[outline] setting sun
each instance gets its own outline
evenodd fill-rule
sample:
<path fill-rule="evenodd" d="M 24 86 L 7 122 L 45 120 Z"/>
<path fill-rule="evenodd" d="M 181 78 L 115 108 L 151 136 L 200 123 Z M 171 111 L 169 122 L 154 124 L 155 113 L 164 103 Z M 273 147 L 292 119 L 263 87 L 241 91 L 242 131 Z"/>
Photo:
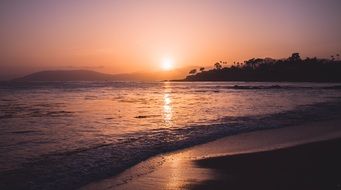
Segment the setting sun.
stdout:
<path fill-rule="evenodd" d="M 0 0 L 0 189 L 56 190 L 60 189 L 115 190 L 211 189 L 341 189 L 341 116 L 341 0 L 113 0 Z"/>
<path fill-rule="evenodd" d="M 172 59 L 168 58 L 167 58 L 163 60 L 161 64 L 161 68 L 166 71 L 172 70 L 174 67 L 174 63 Z"/>

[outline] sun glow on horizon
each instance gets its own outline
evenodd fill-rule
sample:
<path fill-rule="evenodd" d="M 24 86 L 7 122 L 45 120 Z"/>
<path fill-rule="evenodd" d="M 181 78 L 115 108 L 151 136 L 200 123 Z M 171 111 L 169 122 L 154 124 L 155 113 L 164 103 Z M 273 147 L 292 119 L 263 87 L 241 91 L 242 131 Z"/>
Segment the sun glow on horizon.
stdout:
<path fill-rule="evenodd" d="M 166 58 L 162 60 L 161 65 L 162 70 L 167 71 L 169 71 L 173 69 L 174 67 L 174 62 L 173 60 L 169 58 Z"/>
<path fill-rule="evenodd" d="M 223 0 L 199 1 L 194 0 L 180 1 L 162 1 L 158 0 L 138 1 L 46 1 L 32 0 L 20 1 L 2 0 L 0 4 L 0 25 L 2 29 L 0 33 L 0 80 L 9 80 L 35 72 L 44 70 L 73 69 L 90 69 L 105 73 L 117 74 L 122 73 L 148 73 L 159 72 L 165 79 L 184 78 L 192 67 L 204 67 L 208 68 L 218 61 L 228 61 L 229 65 L 235 62 L 243 62 L 252 58 L 263 58 L 268 57 L 276 59 L 287 58 L 292 52 L 298 52 L 304 57 L 314 57 L 330 59 L 331 55 L 341 54 L 341 25 L 337 24 L 341 17 L 341 1 L 335 0 L 316 1 L 304 0 L 299 1 L 295 0 L 277 1 L 265 0 L 257 1 Z M 140 76 L 145 79 L 158 78 L 157 76 Z"/>

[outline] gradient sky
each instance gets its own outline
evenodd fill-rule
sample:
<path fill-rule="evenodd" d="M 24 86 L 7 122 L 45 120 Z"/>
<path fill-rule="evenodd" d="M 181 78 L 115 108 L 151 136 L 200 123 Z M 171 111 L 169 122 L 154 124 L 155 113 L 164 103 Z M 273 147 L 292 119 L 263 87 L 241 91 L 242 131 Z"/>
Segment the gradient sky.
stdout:
<path fill-rule="evenodd" d="M 120 73 L 159 70 L 161 61 L 166 58 L 172 59 L 177 67 L 213 65 L 216 61 L 223 60 L 228 62 L 241 61 L 254 57 L 264 57 L 283 58 L 287 57 L 293 52 L 300 52 L 303 57 L 309 56 L 328 57 L 337 53 L 341 53 L 341 0 L 202 0 L 119 0 L 115 1 L 103 0 L 0 0 L 0 7 L 0 51 L 0 80 L 36 71 L 50 69 L 91 69 L 109 73 Z"/>

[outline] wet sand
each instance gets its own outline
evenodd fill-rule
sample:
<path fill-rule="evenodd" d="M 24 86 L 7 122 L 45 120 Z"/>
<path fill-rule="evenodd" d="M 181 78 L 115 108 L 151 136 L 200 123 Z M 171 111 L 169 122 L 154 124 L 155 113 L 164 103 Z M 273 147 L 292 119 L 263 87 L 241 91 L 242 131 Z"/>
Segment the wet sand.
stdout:
<path fill-rule="evenodd" d="M 157 156 L 140 163 L 116 176 L 87 185 L 81 189 L 341 189 L 341 120 L 307 123 L 303 125 L 283 128 L 252 132 L 223 138 L 209 143 L 162 155 Z"/>
<path fill-rule="evenodd" d="M 215 170 L 217 176 L 213 179 L 187 185 L 188 189 L 198 190 L 205 189 L 263 189 L 296 189 L 300 190 L 307 189 L 317 189 L 321 190 L 328 189 L 341 189 L 341 138 L 337 139 L 300 145 L 293 147 L 269 151 L 228 156 L 224 156 L 205 159 L 195 161 L 196 165 L 201 168 L 207 168 Z"/>

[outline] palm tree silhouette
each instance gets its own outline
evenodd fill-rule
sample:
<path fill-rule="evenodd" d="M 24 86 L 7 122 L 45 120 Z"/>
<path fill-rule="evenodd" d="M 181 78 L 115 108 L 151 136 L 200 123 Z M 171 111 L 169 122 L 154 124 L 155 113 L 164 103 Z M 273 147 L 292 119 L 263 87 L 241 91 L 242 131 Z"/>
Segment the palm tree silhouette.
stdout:
<path fill-rule="evenodd" d="M 216 62 L 214 65 L 214 66 L 216 70 L 220 70 L 222 67 L 221 62 L 222 64 L 221 60 L 220 62 Z"/>
<path fill-rule="evenodd" d="M 189 73 L 189 74 L 193 75 L 198 71 L 196 69 L 192 69 Z"/>

